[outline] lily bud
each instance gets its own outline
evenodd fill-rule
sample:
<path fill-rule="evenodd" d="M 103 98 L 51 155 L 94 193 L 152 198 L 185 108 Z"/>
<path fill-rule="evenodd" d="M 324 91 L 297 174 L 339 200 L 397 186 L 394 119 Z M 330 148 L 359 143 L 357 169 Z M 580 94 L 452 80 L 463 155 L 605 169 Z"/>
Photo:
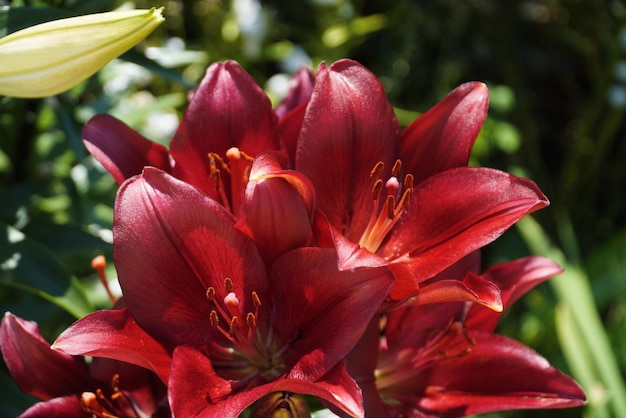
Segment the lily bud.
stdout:
<path fill-rule="evenodd" d="M 146 10 L 132 10 L 107 12 L 57 20 L 30 27 L 0 38 L 0 95 L 26 98 L 43 97 L 57 94 L 71 88 L 95 73 L 105 65 L 140 42 L 163 21 L 162 8 Z"/>
<path fill-rule="evenodd" d="M 249 418 L 310 418 L 311 416 L 306 400 L 301 396 L 297 394 L 286 392 L 274 392 L 261 399 L 255 406 Z"/>

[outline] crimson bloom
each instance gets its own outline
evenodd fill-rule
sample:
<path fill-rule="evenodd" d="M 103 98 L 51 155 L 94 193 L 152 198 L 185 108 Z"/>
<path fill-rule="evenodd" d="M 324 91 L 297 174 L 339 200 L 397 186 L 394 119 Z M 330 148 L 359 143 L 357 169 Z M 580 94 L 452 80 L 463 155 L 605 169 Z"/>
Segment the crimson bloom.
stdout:
<path fill-rule="evenodd" d="M 6 364 L 11 374 L 22 391 L 43 400 L 20 415 L 20 418 L 74 417 L 78 418 L 115 416 L 121 418 L 166 417 L 170 416 L 166 395 L 165 385 L 147 370 L 130 364 L 102 358 L 94 358 L 89 367 L 82 357 L 74 357 L 50 349 L 50 345 L 41 336 L 38 325 L 34 322 L 25 320 L 7 312 L 4 316 L 0 329 L 0 348 Z"/>
<path fill-rule="evenodd" d="M 443 283 L 426 283 L 429 279 L 464 256 L 494 240 L 521 217 L 547 205 L 548 201 L 535 184 L 528 180 L 490 168 L 466 168 L 471 147 L 487 114 L 488 90 L 484 84 L 476 82 L 463 84 L 401 132 L 394 114 L 380 83 L 372 73 L 354 61 L 342 60 L 330 66 L 320 65 L 310 100 L 300 115 L 300 130 L 284 129 L 284 136 L 298 134 L 294 168 L 309 178 L 315 189 L 318 207 L 329 224 L 320 223 L 319 243 L 336 246 L 343 267 L 387 265 L 396 274 L 396 281 L 390 293 L 390 302 L 395 303 L 416 296 L 420 304 L 452 300 L 471 300 L 499 310 L 501 305 L 497 288 L 477 277 L 473 283 L 454 281 Z M 435 285 L 427 293 L 425 285 Z M 285 138 L 285 143 L 293 142 L 294 138 Z"/>
<path fill-rule="evenodd" d="M 278 120 L 269 99 L 248 73 L 235 61 L 226 61 L 211 65 L 197 89 L 192 93 L 189 105 L 182 121 L 170 144 L 170 150 L 149 140 L 112 116 L 104 114 L 95 116 L 84 127 L 82 133 L 87 149 L 113 176 L 119 184 L 134 175 L 140 174 L 144 166 L 157 167 L 197 187 L 236 215 L 240 214 L 244 190 L 248 177 L 252 159 L 264 151 L 282 149 L 278 128 Z M 297 94 L 284 107 L 285 111 L 298 102 Z"/>
<path fill-rule="evenodd" d="M 389 312 L 381 323 L 384 337 L 380 340 L 378 328 L 375 337 L 381 342 L 375 373 L 376 391 L 367 392 L 366 404 L 381 417 L 457 417 L 499 410 L 537 408 L 562 408 L 584 405 L 585 394 L 575 381 L 558 371 L 536 352 L 516 341 L 493 333 L 500 314 L 477 304 L 456 302 L 403 308 Z M 562 270 L 551 261 L 540 257 L 529 257 L 491 267 L 482 276 L 496 283 L 501 289 L 505 309 L 531 288 Z M 369 352 L 370 359 L 377 355 Z"/>
<path fill-rule="evenodd" d="M 258 243 L 239 229 L 241 222 L 214 200 L 196 188 L 155 168 L 145 168 L 143 174 L 123 183 L 116 200 L 114 230 L 114 256 L 120 283 L 129 312 L 140 327 L 171 354 L 171 367 L 167 379 L 170 405 L 175 416 L 236 416 L 255 401 L 273 392 L 287 392 L 314 395 L 351 415 L 363 415 L 360 390 L 346 372 L 341 361 L 358 340 L 385 297 L 393 279 L 386 267 L 339 271 L 335 250 L 311 247 L 291 249 L 287 245 L 284 252 L 268 251 L 269 257 L 262 256 Z M 115 351 L 112 347 L 126 344 L 125 335 L 104 324 L 109 314 L 101 311 L 81 319 L 58 338 L 53 347 L 72 354 L 97 353 L 126 359 L 133 350 L 139 358 L 152 358 L 141 343 Z M 252 229 L 263 235 L 263 227 L 254 228 L 255 218 L 246 218 Z M 284 180 L 265 173 L 274 171 L 260 168 L 259 172 L 269 176 L 266 180 Z M 258 179 L 255 190 L 266 182 Z M 268 181 L 276 187 L 280 196 L 284 189 Z"/>

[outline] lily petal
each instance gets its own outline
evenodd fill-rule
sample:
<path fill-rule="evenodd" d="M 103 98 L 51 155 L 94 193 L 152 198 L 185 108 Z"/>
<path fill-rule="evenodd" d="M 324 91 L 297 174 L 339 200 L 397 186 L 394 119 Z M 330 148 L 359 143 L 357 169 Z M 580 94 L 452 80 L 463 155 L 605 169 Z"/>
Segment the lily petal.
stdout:
<path fill-rule="evenodd" d="M 277 106 L 276 111 L 277 116 L 281 119 L 292 110 L 307 102 L 311 95 L 315 81 L 315 77 L 310 68 L 306 67 L 303 67 L 295 73 L 291 81 L 289 90 L 284 100 Z"/>
<path fill-rule="evenodd" d="M 502 291 L 503 312 L 507 310 L 513 303 L 537 285 L 556 275 L 562 273 L 563 269 L 551 260 L 541 257 L 531 256 L 505 263 L 498 264 L 491 267 L 482 275 L 483 279 L 495 283 Z M 472 329 L 478 329 L 493 332 L 502 313 L 492 311 L 480 306 L 473 306 L 470 311 L 465 322 L 466 326 Z"/>
<path fill-rule="evenodd" d="M 297 337 L 288 353 L 284 353 L 287 363 L 295 364 L 288 377 L 316 380 L 349 353 L 364 332 L 367 325 L 382 303 L 393 280 L 393 275 L 385 268 L 358 269 L 351 271 L 341 271 L 337 269 L 337 258 L 334 250 L 315 248 L 303 248 L 288 253 L 277 259 L 273 265 L 271 276 L 273 281 L 275 298 L 283 303 L 275 303 L 273 326 L 277 333 L 282 335 L 284 340 L 291 340 Z"/>
<path fill-rule="evenodd" d="M 75 358 L 68 355 L 51 350 L 50 345 L 42 337 L 37 323 L 25 320 L 8 312 L 4 315 L 0 328 L 0 349 L 8 369 L 22 392 L 35 396 L 40 399 L 46 400 L 83 391 L 92 387 L 91 380 L 87 366 L 82 358 Z M 49 378 L 54 375 L 54 379 Z"/>
<path fill-rule="evenodd" d="M 170 151 L 176 162 L 174 172 L 176 176 L 199 188 L 210 196 L 216 197 L 216 182 L 211 176 L 210 161 L 206 154 L 215 153 L 223 158 L 230 147 L 236 147 L 253 157 L 266 150 L 279 150 L 277 120 L 268 98 L 250 75 L 237 63 L 233 61 L 225 62 L 212 64 L 192 98 L 184 117 L 170 145 Z"/>
<path fill-rule="evenodd" d="M 532 181 L 488 168 L 464 168 L 452 169 L 431 177 L 417 186 L 414 190 L 407 211 L 400 219 L 379 251 L 379 255 L 399 262 L 407 261 L 417 283 L 432 277 L 464 256 L 493 241 L 518 220 L 524 216 L 548 205 L 548 200 Z"/>
<path fill-rule="evenodd" d="M 121 187 L 116 201 L 114 227 L 114 256 L 120 282 L 129 310 L 140 326 L 169 348 L 181 344 L 202 345 L 219 334 L 209 321 L 212 308 L 206 297 L 207 288 L 213 286 L 220 295 L 223 290 L 225 278 L 232 278 L 233 290 L 239 296 L 246 311 L 254 311 L 249 295 L 254 290 L 262 300 L 267 300 L 268 284 L 265 266 L 253 241 L 234 227 L 235 218 L 220 205 L 192 186 L 154 168 L 146 168 L 142 175 L 129 180 Z"/>
<path fill-rule="evenodd" d="M 348 60 L 340 60 L 327 68 L 323 63 L 318 70 L 315 86 L 303 121 L 296 153 L 296 169 L 311 179 L 316 189 L 319 207 L 327 216 L 332 225 L 350 228 L 345 234 L 347 238 L 357 242 L 365 228 L 370 217 L 372 202 L 372 182 L 370 172 L 378 162 L 383 162 L 388 176 L 397 155 L 399 129 L 397 121 L 380 82 L 372 73 L 358 63 Z"/>
<path fill-rule="evenodd" d="M 127 178 L 140 174 L 145 166 L 152 166 L 167 171 L 171 171 L 169 153 L 165 147 L 149 140 L 119 120 L 108 114 L 101 114 L 95 116 L 88 121 L 83 128 L 82 133 L 84 143 L 89 152 L 110 172 L 118 184 L 122 184 Z"/>
<path fill-rule="evenodd" d="M 258 243 L 262 243 L 259 247 L 260 252 L 268 265 L 281 254 L 296 248 L 306 246 L 312 239 L 311 219 L 314 205 L 314 192 L 309 180 L 300 173 L 284 169 L 276 163 L 273 153 L 264 153 L 257 158 L 253 164 L 246 190 L 244 208 L 236 227 L 246 232 Z"/>
<path fill-rule="evenodd" d="M 122 309 L 106 310 L 97 311 L 78 320 L 62 333 L 53 344 L 52 348 L 71 355 L 96 356 L 118 360 L 146 368 L 155 372 L 164 383 L 168 380 L 171 357 L 162 345 L 155 340 L 142 329 L 138 325 L 130 315 L 127 308 Z"/>
<path fill-rule="evenodd" d="M 81 405 L 80 397 L 76 394 L 54 398 L 44 402 L 37 403 L 18 416 L 20 418 L 85 418 L 85 413 Z M 55 379 L 50 379 L 51 383 Z"/>
<path fill-rule="evenodd" d="M 508 409 L 561 408 L 580 406 L 586 402 L 585 394 L 576 382 L 553 367 L 541 356 L 529 348 L 509 338 L 489 333 L 470 333 L 475 341 L 470 353 L 466 355 L 434 362 L 420 371 L 418 380 L 424 383 L 418 384 L 423 388 L 424 398 L 418 401 L 419 408 L 432 413 L 462 416 Z M 465 338 L 458 335 L 459 340 Z"/>
<path fill-rule="evenodd" d="M 236 393 L 231 393 L 230 383 L 216 375 L 209 359 L 201 351 L 189 346 L 180 346 L 175 349 L 170 384 L 170 403 L 175 416 L 206 418 L 217 417 L 236 417 L 257 400 L 273 392 L 290 392 L 315 396 L 354 416 L 363 416 L 363 410 L 358 387 L 348 375 L 342 365 L 338 365 L 316 382 L 292 378 L 280 379 Z"/>
<path fill-rule="evenodd" d="M 401 135 L 401 159 L 405 168 L 405 172 L 413 174 L 416 184 L 433 175 L 451 168 L 467 166 L 472 146 L 487 115 L 489 98 L 489 91 L 484 83 L 476 82 L 470 82 L 461 85 L 450 93 L 446 97 L 404 129 Z"/>

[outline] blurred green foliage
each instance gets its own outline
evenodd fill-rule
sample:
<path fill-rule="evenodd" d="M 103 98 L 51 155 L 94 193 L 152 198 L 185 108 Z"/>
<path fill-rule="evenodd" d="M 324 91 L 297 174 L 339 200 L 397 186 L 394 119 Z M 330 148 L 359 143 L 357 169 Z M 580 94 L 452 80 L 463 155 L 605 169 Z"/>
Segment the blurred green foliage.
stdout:
<path fill-rule="evenodd" d="M 473 151 L 472 164 L 495 167 L 534 179 L 553 203 L 536 216 L 553 245 L 541 248 L 562 248 L 563 262 L 575 272 L 591 303 L 590 315 L 599 318 L 592 333 L 572 317 L 567 283 L 552 287 L 548 283 L 529 293 L 504 317 L 499 330 L 533 347 L 558 367 L 582 380 L 590 373 L 589 407 L 574 410 L 515 412 L 488 415 L 492 417 L 590 417 L 619 416 L 610 402 L 626 395 L 584 366 L 592 354 L 584 350 L 588 335 L 600 332 L 608 341 L 607 351 L 598 355 L 616 360 L 622 387 L 626 370 L 626 93 L 626 3 L 622 0 L 427 0 L 371 1 L 361 0 L 227 0 L 163 1 L 138 0 L 124 5 L 139 8 L 165 6 L 166 21 L 145 42 L 75 89 L 54 97 L 34 100 L 0 99 L 0 308 L 39 322 L 49 341 L 76 317 L 107 304 L 107 298 L 89 264 L 92 257 L 101 253 L 111 259 L 112 207 L 117 186 L 110 176 L 86 153 L 81 141 L 80 128 L 94 113 L 111 112 L 152 139 L 167 144 L 185 108 L 187 91 L 195 85 L 211 62 L 227 59 L 239 60 L 276 103 L 284 93 L 288 76 L 302 65 L 314 66 L 348 56 L 361 62 L 381 79 L 404 126 L 460 83 L 471 80 L 486 81 L 492 93 L 490 113 Z M 123 4 L 113 0 L 0 1 L 0 36 L 46 20 L 113 9 Z M 526 244 L 529 234 L 513 229 L 485 250 L 485 265 L 523 256 L 539 247 Z M 14 416 L 33 400 L 20 395 L 4 368 L 0 373 L 3 416 Z M 115 278 L 114 267 L 108 266 L 109 276 Z"/>

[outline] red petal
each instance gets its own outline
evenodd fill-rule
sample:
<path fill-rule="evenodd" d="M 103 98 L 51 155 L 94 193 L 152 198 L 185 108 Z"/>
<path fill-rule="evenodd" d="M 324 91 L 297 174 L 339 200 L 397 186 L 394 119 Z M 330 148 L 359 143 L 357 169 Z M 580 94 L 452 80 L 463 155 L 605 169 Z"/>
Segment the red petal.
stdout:
<path fill-rule="evenodd" d="M 455 414 L 469 415 L 501 410 L 539 408 L 543 409 L 582 406 L 585 402 L 585 394 L 576 382 L 553 367 L 541 356 L 529 348 L 515 341 L 502 336 L 486 333 L 470 333 L 476 342 L 468 355 L 451 358 L 440 357 L 441 361 L 434 361 L 417 373 L 425 397 L 418 402 L 421 409 L 442 414 L 448 411 L 455 411 Z"/>
<path fill-rule="evenodd" d="M 50 345 L 41 336 L 38 325 L 34 322 L 25 320 L 7 312 L 2 320 L 0 327 L 0 349 L 6 365 L 21 391 L 43 400 L 76 393 L 92 389 L 91 379 L 86 364 L 82 358 L 74 358 L 68 355 L 51 350 Z"/>
<path fill-rule="evenodd" d="M 296 156 L 296 169 L 311 179 L 316 189 L 319 207 L 327 216 L 332 225 L 339 229 L 349 226 L 349 230 L 345 235 L 350 239 L 357 242 L 369 219 L 372 205 L 371 191 L 373 182 L 369 175 L 377 162 L 382 161 L 388 174 L 398 154 L 398 124 L 381 84 L 375 76 L 357 62 L 342 59 L 328 68 L 323 64 L 319 68 L 315 85 L 302 126 Z"/>
<path fill-rule="evenodd" d="M 562 268 L 551 260 L 540 257 L 526 257 L 511 262 L 503 263 L 491 267 L 481 276 L 485 279 L 493 282 L 502 290 L 502 299 L 504 310 L 508 309 L 516 300 L 540 283 L 562 272 Z M 501 314 L 480 306 L 473 306 L 465 322 L 467 327 L 487 331 L 494 331 Z"/>
<path fill-rule="evenodd" d="M 294 109 L 307 102 L 311 95 L 315 81 L 315 77 L 311 69 L 307 67 L 303 67 L 295 73 L 292 79 L 289 91 L 284 100 L 277 106 L 276 111 L 277 116 L 281 119 L 289 112 Z"/>
<path fill-rule="evenodd" d="M 535 184 L 531 181 L 496 170 L 484 168 L 455 168 L 436 175 L 419 184 L 414 190 L 407 212 L 403 215 L 378 253 L 388 259 L 406 263 L 413 273 L 415 282 L 419 282 L 432 277 L 464 256 L 493 241 L 523 216 L 548 205 L 548 201 Z"/>
<path fill-rule="evenodd" d="M 288 113 L 280 119 L 279 126 L 280 135 L 286 151 L 288 153 L 291 164 L 295 166 L 295 158 L 299 136 L 305 115 L 308 103 L 304 103 L 299 106 Z"/>
<path fill-rule="evenodd" d="M 119 120 L 107 114 L 93 116 L 84 126 L 82 132 L 84 143 L 89 152 L 109 171 L 116 181 L 120 184 L 130 177 L 140 174 L 145 166 L 152 166 L 167 171 L 171 171 L 169 154 L 166 148 L 159 144 L 149 140 Z"/>
<path fill-rule="evenodd" d="M 230 383 L 216 375 L 209 359 L 196 349 L 188 346 L 180 346 L 175 349 L 170 384 L 170 402 L 174 416 L 206 418 L 219 417 L 236 417 L 246 408 L 269 393 L 282 391 L 315 396 L 336 406 L 354 416 L 363 416 L 358 387 L 347 374 L 343 366 L 338 365 L 316 382 L 293 378 L 283 378 L 236 393 L 232 393 Z"/>
<path fill-rule="evenodd" d="M 477 82 L 469 82 L 458 87 L 432 108 L 422 115 L 407 127 L 401 134 L 401 157 L 406 172 L 414 175 L 416 184 L 433 175 L 451 168 L 466 166 L 468 162 L 472 146 L 487 115 L 488 110 L 489 94 L 487 87 L 483 83 Z"/>
<path fill-rule="evenodd" d="M 290 341 L 297 337 L 291 348 L 285 355 L 286 364 L 295 364 L 289 376 L 312 380 L 319 378 L 348 354 L 360 338 L 370 320 L 377 311 L 385 297 L 393 279 L 392 274 L 385 268 L 360 269 L 340 272 L 337 268 L 337 259 L 334 251 L 320 248 L 303 248 L 286 254 L 276 260 L 272 268 L 275 308 L 272 323 L 273 328 L 283 341 Z"/>
<path fill-rule="evenodd" d="M 265 266 L 253 241 L 234 227 L 235 219 L 217 203 L 193 187 L 158 170 L 146 168 L 143 174 L 125 183 L 119 191 L 115 209 L 114 234 L 114 257 L 125 299 L 131 314 L 146 331 L 168 347 L 181 344 L 200 345 L 219 335 L 208 319 L 213 306 L 206 299 L 207 288 L 212 285 L 220 298 L 225 296 L 224 279 L 232 278 L 233 288 L 245 313 L 254 310 L 250 292 L 255 291 L 262 300 L 268 298 L 268 285 Z"/>
<path fill-rule="evenodd" d="M 86 415 L 82 407 L 79 394 L 75 394 L 62 397 L 58 397 L 44 402 L 39 402 L 31 407 L 19 416 L 19 418 L 84 418 Z M 56 379 L 50 379 L 52 383 Z"/>
<path fill-rule="evenodd" d="M 272 155 L 266 153 L 261 155 L 255 160 L 246 189 L 244 209 L 237 225 L 240 229 L 247 232 L 259 245 L 259 249 L 267 264 L 271 264 L 274 259 L 284 252 L 309 244 L 312 238 L 311 218 L 314 205 L 314 191 L 308 179 L 298 172 L 284 170 L 276 165 Z"/>
<path fill-rule="evenodd" d="M 409 302 L 412 306 L 450 302 L 473 302 L 486 307 L 490 310 L 501 312 L 503 308 L 500 290 L 494 283 L 474 274 L 470 273 L 462 280 L 434 280 L 422 284 L 419 289 L 410 298 Z M 398 291 L 394 296 L 395 286 L 390 293 L 391 300 L 402 300 L 404 293 L 402 287 L 397 287 Z M 390 265 L 390 270 L 395 271 L 395 265 Z M 396 278 L 399 282 L 398 274 Z"/>
<path fill-rule="evenodd" d="M 279 149 L 279 139 L 277 127 L 277 120 L 268 98 L 252 78 L 240 65 L 233 61 L 227 61 L 222 63 L 215 63 L 209 67 L 203 80 L 193 96 L 183 120 L 170 145 L 171 152 L 176 162 L 174 170 L 176 176 L 196 186 L 211 196 L 215 195 L 215 181 L 210 178 L 210 162 L 207 154 L 213 152 L 224 158 L 228 149 L 236 146 L 242 151 L 253 157 L 263 151 Z"/>
<path fill-rule="evenodd" d="M 162 381 L 167 382 L 171 360 L 170 356 L 163 346 L 155 340 L 142 329 L 129 314 L 128 309 L 122 309 L 97 311 L 78 320 L 62 333 L 53 344 L 53 349 L 72 355 L 95 356 L 118 360 L 146 368 L 153 371 L 160 377 Z"/>

